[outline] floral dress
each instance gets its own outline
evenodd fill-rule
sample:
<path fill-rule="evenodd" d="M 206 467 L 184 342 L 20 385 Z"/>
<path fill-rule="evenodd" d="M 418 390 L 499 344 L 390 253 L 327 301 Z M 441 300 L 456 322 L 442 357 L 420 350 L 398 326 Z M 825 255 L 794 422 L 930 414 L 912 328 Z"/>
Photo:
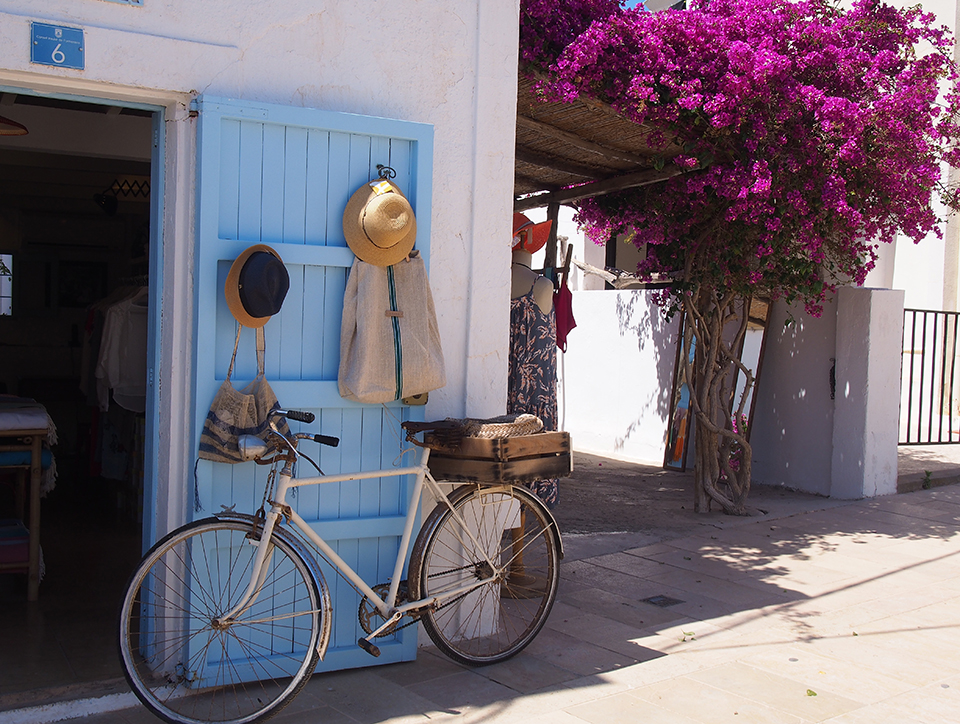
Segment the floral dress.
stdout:
<path fill-rule="evenodd" d="M 510 321 L 511 341 L 509 364 L 507 414 L 531 413 L 539 417 L 544 425 L 544 430 L 557 430 L 556 355 L 556 328 L 554 311 L 544 314 L 534 300 L 532 290 L 527 294 L 511 300 L 511 317 Z M 558 503 L 558 478 L 530 482 L 528 486 L 550 509 Z"/>

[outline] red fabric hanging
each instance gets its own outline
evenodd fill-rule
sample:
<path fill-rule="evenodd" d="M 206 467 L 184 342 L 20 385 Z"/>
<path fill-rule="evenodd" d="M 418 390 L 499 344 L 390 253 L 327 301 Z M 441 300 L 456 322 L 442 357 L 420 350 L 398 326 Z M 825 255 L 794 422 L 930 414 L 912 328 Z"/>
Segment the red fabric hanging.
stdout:
<path fill-rule="evenodd" d="M 576 322 L 573 315 L 572 304 L 572 293 L 566 285 L 562 284 L 558 290 L 554 292 L 553 300 L 556 317 L 556 343 L 558 348 L 565 353 L 567 342 L 567 335 L 572 329 L 576 327 Z"/>

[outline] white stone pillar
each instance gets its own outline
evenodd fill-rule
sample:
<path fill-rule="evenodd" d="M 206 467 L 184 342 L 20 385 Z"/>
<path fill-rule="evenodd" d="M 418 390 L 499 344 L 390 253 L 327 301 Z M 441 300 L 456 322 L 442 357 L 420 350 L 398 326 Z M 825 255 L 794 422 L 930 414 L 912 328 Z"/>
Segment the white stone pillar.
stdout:
<path fill-rule="evenodd" d="M 836 346 L 836 394 L 834 415 L 831 498 L 854 499 L 896 493 L 900 370 L 904 298 L 903 290 L 870 289 L 842 286 L 838 291 Z"/>
<path fill-rule="evenodd" d="M 894 274 L 896 266 L 896 254 L 898 237 L 894 236 L 890 242 L 878 242 L 877 247 L 877 257 L 875 266 L 867 275 L 864 283 L 865 287 L 875 288 L 890 289 L 894 287 Z"/>

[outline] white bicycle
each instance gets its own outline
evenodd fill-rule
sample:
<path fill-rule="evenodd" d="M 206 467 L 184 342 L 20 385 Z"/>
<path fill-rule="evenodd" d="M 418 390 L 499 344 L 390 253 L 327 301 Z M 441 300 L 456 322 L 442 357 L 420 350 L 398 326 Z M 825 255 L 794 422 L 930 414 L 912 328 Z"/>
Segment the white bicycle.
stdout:
<path fill-rule="evenodd" d="M 147 552 L 129 582 L 120 617 L 119 647 L 126 678 L 140 701 L 161 719 L 175 723 L 226 722 L 239 724 L 263 720 L 281 711 L 304 686 L 328 646 L 333 612 L 327 586 L 313 553 L 317 551 L 361 593 L 360 622 L 366 634 L 357 644 L 374 657 L 380 654 L 374 640 L 419 620 L 440 651 L 466 665 L 484 665 L 508 659 L 529 644 L 543 627 L 557 595 L 562 544 L 552 513 L 525 487 L 508 484 L 464 484 L 446 495 L 428 470 L 430 451 L 408 428 L 407 439 L 423 448 L 417 464 L 406 468 L 325 475 L 293 478 L 294 463 L 300 458 L 313 462 L 296 448 L 303 438 L 336 447 L 338 438 L 300 433 L 284 437 L 272 420 L 268 442 L 244 435 L 239 444 L 245 459 L 272 465 L 260 510 L 251 515 L 228 510 L 172 531 Z M 287 494 L 296 487 L 409 474 L 416 475 L 391 582 L 370 586 L 290 506 Z M 412 549 L 406 578 L 403 569 L 424 484 L 439 502 L 422 525 Z M 274 414 L 309 423 L 312 413 L 280 410 Z"/>

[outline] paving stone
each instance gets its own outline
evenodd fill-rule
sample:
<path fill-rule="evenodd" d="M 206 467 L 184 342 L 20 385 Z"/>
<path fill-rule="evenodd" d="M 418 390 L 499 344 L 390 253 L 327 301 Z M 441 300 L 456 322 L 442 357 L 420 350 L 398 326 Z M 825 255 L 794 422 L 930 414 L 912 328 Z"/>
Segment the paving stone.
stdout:
<path fill-rule="evenodd" d="M 688 718 L 627 693 L 613 696 L 568 709 L 577 719 L 595 724 L 635 724 L 639 722 L 646 724 L 696 724 L 700 720 Z"/>
<path fill-rule="evenodd" d="M 621 622 L 638 630 L 660 627 L 687 617 L 671 607 L 661 607 L 645 602 L 634 592 L 615 593 L 598 588 L 584 590 L 567 599 L 572 604 L 589 610 L 595 614 L 612 620 Z M 654 595 L 650 591 L 647 595 Z"/>
<path fill-rule="evenodd" d="M 753 699 L 751 691 L 735 693 L 703 684 L 687 675 L 630 691 L 629 694 L 702 724 L 744 724 L 802 724 L 803 720 L 797 716 L 768 706 Z"/>
<path fill-rule="evenodd" d="M 419 649 L 416 661 L 399 663 L 376 668 L 376 673 L 391 682 L 404 686 L 425 682 L 464 670 L 464 667 L 440 653 L 432 646 L 426 646 Z"/>
<path fill-rule="evenodd" d="M 598 644 L 584 641 L 553 630 L 544 630 L 524 652 L 580 676 L 600 674 L 619 669 L 659 656 L 659 652 L 637 646 L 633 656 L 624 655 Z"/>
<path fill-rule="evenodd" d="M 461 714 L 468 710 L 476 709 L 493 705 L 500 706 L 518 696 L 516 691 L 473 671 L 462 671 L 442 678 L 409 686 L 407 690 L 430 702 L 436 710 L 450 714 Z"/>
<path fill-rule="evenodd" d="M 912 685 L 879 672 L 849 665 L 798 646 L 784 645 L 760 650 L 740 660 L 744 663 L 796 681 L 807 682 L 809 687 L 818 692 L 830 692 L 858 702 L 863 705 L 876 703 L 913 689 Z"/>
<path fill-rule="evenodd" d="M 500 663 L 484 667 L 483 676 L 521 693 L 527 694 L 549 687 L 578 678 L 578 674 L 532 655 L 521 655 Z"/>
<path fill-rule="evenodd" d="M 860 707 L 863 703 L 817 687 L 817 680 L 808 680 L 802 676 L 795 678 L 783 676 L 738 662 L 733 662 L 722 666 L 689 674 L 690 679 L 735 695 L 740 695 L 808 721 L 823 721 Z"/>

